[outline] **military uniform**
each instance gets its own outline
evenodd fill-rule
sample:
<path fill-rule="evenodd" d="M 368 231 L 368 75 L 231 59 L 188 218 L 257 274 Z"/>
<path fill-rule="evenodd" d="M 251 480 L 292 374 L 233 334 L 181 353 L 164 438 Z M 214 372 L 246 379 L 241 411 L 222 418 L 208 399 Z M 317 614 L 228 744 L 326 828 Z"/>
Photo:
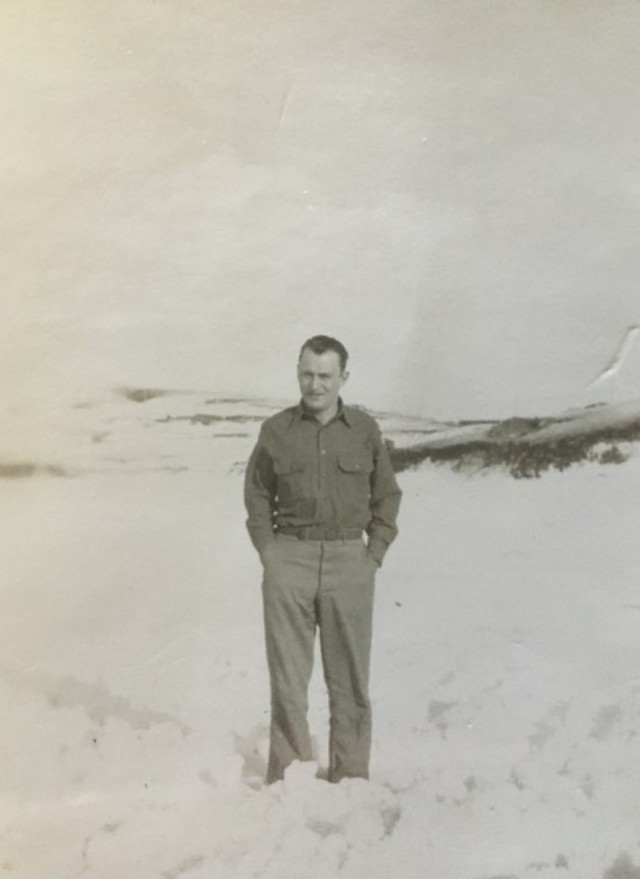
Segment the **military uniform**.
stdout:
<path fill-rule="evenodd" d="M 307 721 L 307 692 L 312 669 L 315 633 L 318 626 L 330 708 L 329 779 L 336 782 L 345 777 L 368 777 L 371 734 L 371 709 L 368 690 L 375 573 L 397 533 L 396 521 L 401 495 L 379 427 L 371 416 L 339 401 L 337 415 L 324 426 L 300 405 L 279 412 L 264 423 L 249 462 L 245 479 L 245 501 L 248 513 L 247 528 L 264 566 L 263 593 L 267 658 L 271 683 L 271 726 L 268 783 L 280 779 L 292 760 L 311 760 L 311 745 Z"/>

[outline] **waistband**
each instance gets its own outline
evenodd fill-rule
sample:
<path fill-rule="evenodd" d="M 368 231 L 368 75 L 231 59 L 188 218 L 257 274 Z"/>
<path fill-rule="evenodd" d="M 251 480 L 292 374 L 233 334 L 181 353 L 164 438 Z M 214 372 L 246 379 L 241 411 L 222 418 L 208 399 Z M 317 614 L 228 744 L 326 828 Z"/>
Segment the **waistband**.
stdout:
<path fill-rule="evenodd" d="M 361 539 L 363 533 L 362 529 L 348 528 L 329 528 L 322 526 L 296 527 L 287 526 L 278 527 L 277 533 L 296 537 L 300 540 L 324 540 L 328 541 L 339 540 L 354 540 Z"/>

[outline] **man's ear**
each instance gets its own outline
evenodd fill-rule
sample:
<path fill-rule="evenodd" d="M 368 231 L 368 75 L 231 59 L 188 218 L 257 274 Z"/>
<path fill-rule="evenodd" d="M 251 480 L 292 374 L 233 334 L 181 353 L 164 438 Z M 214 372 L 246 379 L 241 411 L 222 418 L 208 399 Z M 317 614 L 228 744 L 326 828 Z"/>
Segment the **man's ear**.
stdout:
<path fill-rule="evenodd" d="M 344 385 L 348 379 L 350 374 L 347 370 L 343 371 L 343 372 L 341 376 L 341 385 Z"/>

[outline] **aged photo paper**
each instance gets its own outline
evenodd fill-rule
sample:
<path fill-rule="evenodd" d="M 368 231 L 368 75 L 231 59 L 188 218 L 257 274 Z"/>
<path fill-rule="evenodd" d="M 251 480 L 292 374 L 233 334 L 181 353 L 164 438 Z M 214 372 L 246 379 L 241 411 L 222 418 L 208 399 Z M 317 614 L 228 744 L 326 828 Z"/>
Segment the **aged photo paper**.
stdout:
<path fill-rule="evenodd" d="M 3 0 L 0 12 L 2 216 L 0 355 L 0 700 L 0 877 L 32 879 L 640 879 L 640 603 L 637 499 L 640 487 L 640 104 L 640 5 L 630 0 L 383 0 L 313 3 L 308 0 Z M 301 344 L 318 333 L 338 339 L 348 350 L 350 376 L 339 390 L 344 403 L 376 419 L 402 492 L 397 537 L 376 574 L 370 683 L 372 726 L 370 775 L 328 783 L 328 693 L 317 647 L 307 706 L 313 760 L 294 760 L 281 780 L 266 784 L 271 713 L 259 561 L 244 524 L 243 475 L 264 421 L 301 398 L 296 371 Z"/>

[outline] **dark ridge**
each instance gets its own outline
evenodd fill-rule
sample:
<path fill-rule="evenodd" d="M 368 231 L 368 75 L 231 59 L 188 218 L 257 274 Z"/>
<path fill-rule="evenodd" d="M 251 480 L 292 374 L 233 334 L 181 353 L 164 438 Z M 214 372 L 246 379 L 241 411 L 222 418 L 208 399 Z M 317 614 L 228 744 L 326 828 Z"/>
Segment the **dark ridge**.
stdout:
<path fill-rule="evenodd" d="M 393 435 L 410 434 L 420 434 L 427 435 L 436 434 L 440 433 L 441 429 L 439 428 L 433 428 L 429 429 L 423 428 L 422 429 L 416 428 L 398 428 L 393 430 Z"/>
<path fill-rule="evenodd" d="M 254 415 L 218 415 L 212 414 L 198 413 L 191 416 L 167 416 L 154 420 L 158 423 L 165 423 L 179 421 L 187 421 L 193 424 L 209 425 L 213 423 L 228 422 L 238 423 L 261 422 L 265 420 L 264 416 Z"/>
<path fill-rule="evenodd" d="M 162 389 L 147 389 L 125 388 L 121 388 L 117 390 L 120 395 L 133 402 L 142 403 L 152 399 L 169 395 L 172 392 Z"/>
<path fill-rule="evenodd" d="M 0 463 L 0 478 L 13 479 L 29 478 L 38 475 L 47 475 L 59 477 L 65 477 L 69 475 L 63 468 L 56 465 L 43 465 L 30 462 L 8 462 L 4 463 Z"/>
<path fill-rule="evenodd" d="M 487 436 L 494 438 L 520 437 L 537 431 L 553 423 L 554 420 L 550 418 L 537 418 L 513 417 L 495 424 L 487 431 Z"/>
<path fill-rule="evenodd" d="M 597 461 L 601 463 L 623 463 L 627 458 L 615 443 L 639 441 L 640 437 L 640 419 L 624 426 L 603 428 L 585 435 L 566 437 L 546 442 L 528 442 L 524 439 L 509 439 L 489 438 L 464 442 L 453 441 L 450 446 L 434 448 L 425 444 L 415 445 L 404 448 L 389 447 L 394 468 L 398 473 L 415 467 L 424 461 L 449 464 L 457 471 L 497 468 L 505 469 L 515 478 L 536 478 L 550 469 L 562 471 L 575 464 L 585 461 Z M 598 454 L 593 448 L 600 443 L 610 443 L 609 447 Z"/>
<path fill-rule="evenodd" d="M 229 397 L 221 396 L 219 397 L 210 397 L 204 401 L 204 405 L 233 404 L 239 404 L 255 406 L 259 408 L 268 409 L 270 411 L 285 407 L 286 403 L 281 401 L 271 401 L 260 398 L 244 397 Z"/>
<path fill-rule="evenodd" d="M 241 398 L 223 397 L 218 398 L 211 398 L 204 401 L 204 405 L 229 404 L 233 404 L 246 403 L 247 401 Z"/>

